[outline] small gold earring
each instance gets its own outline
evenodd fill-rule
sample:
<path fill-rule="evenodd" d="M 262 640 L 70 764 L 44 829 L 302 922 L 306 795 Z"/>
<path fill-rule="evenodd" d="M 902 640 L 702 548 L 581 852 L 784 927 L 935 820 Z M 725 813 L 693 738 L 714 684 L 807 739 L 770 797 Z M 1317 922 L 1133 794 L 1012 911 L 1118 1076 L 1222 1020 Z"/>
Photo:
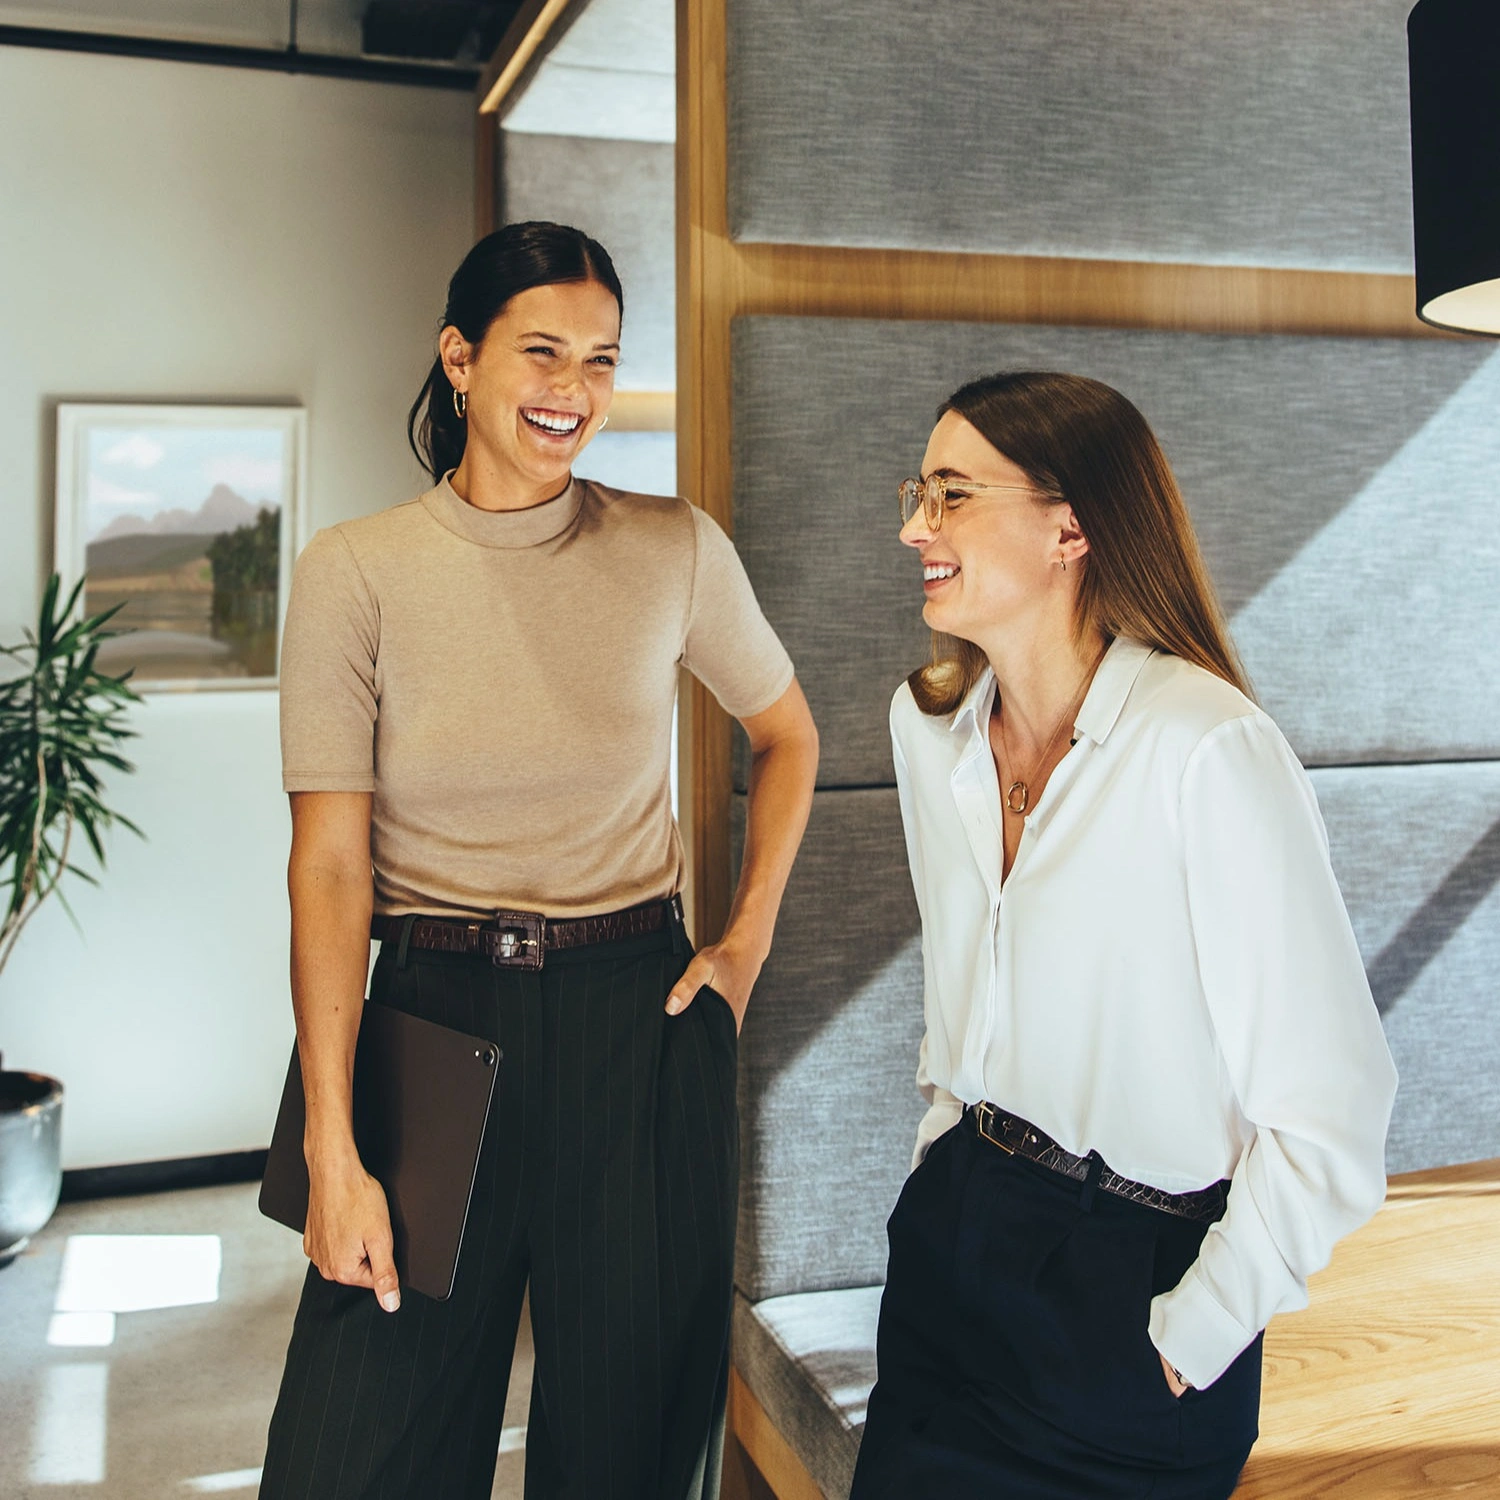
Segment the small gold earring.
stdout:
<path fill-rule="evenodd" d="M 1060 559 L 1060 566 L 1063 572 L 1066 573 L 1067 567 L 1065 559 Z"/>
<path fill-rule="evenodd" d="M 609 418 L 607 414 L 600 422 L 598 431 L 601 431 L 608 426 Z"/>
<path fill-rule="evenodd" d="M 453 403 L 456 416 L 461 420 L 465 418 L 467 401 L 465 393 L 455 388 L 453 392 Z"/>

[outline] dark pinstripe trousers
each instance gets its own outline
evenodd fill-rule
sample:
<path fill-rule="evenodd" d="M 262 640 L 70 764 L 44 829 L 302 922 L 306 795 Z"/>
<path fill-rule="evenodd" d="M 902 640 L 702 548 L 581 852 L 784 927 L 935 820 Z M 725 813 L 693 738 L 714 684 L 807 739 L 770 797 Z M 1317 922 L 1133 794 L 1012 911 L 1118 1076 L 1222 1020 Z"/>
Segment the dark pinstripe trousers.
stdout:
<path fill-rule="evenodd" d="M 679 1018 L 664 1015 L 665 998 L 690 956 L 685 939 L 665 934 L 550 955 L 541 971 L 497 968 L 487 959 L 411 950 L 400 964 L 393 943 L 383 946 L 372 977 L 371 1000 L 496 1041 L 504 1053 L 453 1293 L 442 1303 L 405 1289 L 397 1314 L 380 1311 L 371 1292 L 330 1283 L 309 1267 L 270 1429 L 261 1500 L 482 1500 L 490 1494 L 520 1307 L 529 1279 L 535 1355 L 526 1462 L 527 1500 L 697 1500 L 725 1381 L 737 1179 L 736 1034 L 728 1002 L 706 988 Z"/>

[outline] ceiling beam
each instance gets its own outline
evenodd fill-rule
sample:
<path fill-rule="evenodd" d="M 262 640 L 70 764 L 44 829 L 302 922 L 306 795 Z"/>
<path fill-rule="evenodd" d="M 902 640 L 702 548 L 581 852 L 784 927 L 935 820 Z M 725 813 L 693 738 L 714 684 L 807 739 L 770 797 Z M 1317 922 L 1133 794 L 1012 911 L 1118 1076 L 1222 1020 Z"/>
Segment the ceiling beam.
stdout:
<path fill-rule="evenodd" d="M 524 0 L 481 76 L 477 91 L 479 114 L 496 114 L 506 97 L 544 43 L 569 4 L 569 0 Z"/>
<path fill-rule="evenodd" d="M 459 89 L 473 88 L 477 74 L 475 68 L 350 55 L 313 53 L 290 47 L 266 47 L 179 40 L 169 38 L 0 24 L 0 45 L 242 68 L 401 85 Z"/>

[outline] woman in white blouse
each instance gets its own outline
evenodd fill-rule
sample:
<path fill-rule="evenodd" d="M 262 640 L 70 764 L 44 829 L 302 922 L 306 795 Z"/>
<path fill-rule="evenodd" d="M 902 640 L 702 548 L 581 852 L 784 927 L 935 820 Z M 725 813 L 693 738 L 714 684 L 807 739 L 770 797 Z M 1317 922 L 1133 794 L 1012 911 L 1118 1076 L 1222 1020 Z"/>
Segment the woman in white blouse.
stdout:
<path fill-rule="evenodd" d="M 926 1028 L 918 1079 L 930 1101 L 909 1179 L 889 1223 L 890 1259 L 878 1338 L 879 1380 L 872 1396 L 852 1500 L 972 1493 L 1022 1497 L 1228 1497 L 1257 1434 L 1261 1332 L 1274 1313 L 1305 1305 L 1305 1280 L 1383 1200 L 1383 1147 L 1396 1078 L 1335 877 L 1312 787 L 1284 738 L 1248 694 L 1173 476 L 1143 416 L 1114 389 L 1074 375 L 1016 372 L 970 383 L 943 405 L 918 478 L 902 485 L 903 541 L 919 553 L 935 658 L 896 692 L 891 717 L 897 783 L 923 932 Z"/>

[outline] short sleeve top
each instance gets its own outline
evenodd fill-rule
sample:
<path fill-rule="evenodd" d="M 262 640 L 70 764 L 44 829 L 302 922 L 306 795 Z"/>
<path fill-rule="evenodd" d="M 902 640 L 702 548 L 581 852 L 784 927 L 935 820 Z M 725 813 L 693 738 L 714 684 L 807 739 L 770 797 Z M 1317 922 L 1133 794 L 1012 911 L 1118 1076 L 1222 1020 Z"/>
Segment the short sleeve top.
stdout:
<path fill-rule="evenodd" d="M 284 633 L 281 669 L 281 737 L 286 791 L 372 791 L 372 858 L 377 912 L 475 916 L 499 909 L 538 910 L 554 916 L 589 915 L 672 894 L 682 882 L 684 854 L 671 807 L 669 773 L 678 667 L 687 666 L 734 717 L 746 718 L 771 706 L 793 681 L 792 662 L 763 614 L 729 537 L 702 510 L 681 499 L 628 493 L 579 479 L 553 501 L 518 512 L 486 512 L 464 502 L 446 480 L 411 502 L 318 532 L 297 563 Z"/>

